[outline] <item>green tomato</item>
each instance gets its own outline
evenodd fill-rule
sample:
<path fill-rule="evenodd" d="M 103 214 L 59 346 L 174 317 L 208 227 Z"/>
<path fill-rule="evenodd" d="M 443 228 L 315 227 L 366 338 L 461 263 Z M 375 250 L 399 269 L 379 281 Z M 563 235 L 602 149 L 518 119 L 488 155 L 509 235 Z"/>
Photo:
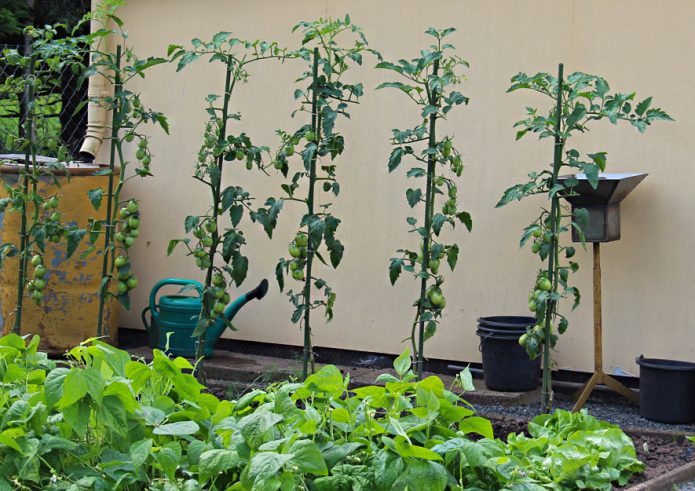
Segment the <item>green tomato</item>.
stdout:
<path fill-rule="evenodd" d="M 118 269 L 119 268 L 126 266 L 129 262 L 127 257 L 122 255 L 118 256 L 115 260 L 115 265 Z"/>
<path fill-rule="evenodd" d="M 32 297 L 35 301 L 39 302 L 43 299 L 43 295 L 41 291 L 38 290 L 34 290 L 32 293 Z"/>
<path fill-rule="evenodd" d="M 215 302 L 214 305 L 213 309 L 217 314 L 221 314 L 224 312 L 225 308 L 225 304 L 221 302 Z"/>
<path fill-rule="evenodd" d="M 143 138 L 139 140 L 138 145 L 139 148 L 143 149 L 147 148 L 148 144 L 148 143 L 147 139 Z"/>
<path fill-rule="evenodd" d="M 138 282 L 137 278 L 133 277 L 129 277 L 126 282 L 128 289 L 133 289 L 137 287 Z"/>
<path fill-rule="evenodd" d="M 575 255 L 575 248 L 571 246 L 568 246 L 565 250 L 565 257 L 569 259 Z"/>
<path fill-rule="evenodd" d="M 440 291 L 433 291 L 430 297 L 430 300 L 433 305 L 437 307 L 441 307 L 442 303 L 444 302 L 444 298 Z"/>
<path fill-rule="evenodd" d="M 128 219 L 128 226 L 132 229 L 137 229 L 139 226 L 140 222 L 139 218 L 133 217 L 132 217 Z"/>
<path fill-rule="evenodd" d="M 129 217 L 130 215 L 130 213 L 126 207 L 124 207 L 119 210 L 119 216 L 121 219 L 125 219 Z"/>
<path fill-rule="evenodd" d="M 225 290 L 221 288 L 215 288 L 214 293 L 214 297 L 219 300 L 223 298 L 225 293 Z"/>
<path fill-rule="evenodd" d="M 59 203 L 58 197 L 54 196 L 50 198 L 47 203 L 49 208 L 50 208 L 54 209 L 58 207 Z"/>
<path fill-rule="evenodd" d="M 61 216 L 60 212 L 56 211 L 57 212 L 53 212 L 50 217 L 50 221 L 55 222 L 59 222 L 61 217 Z"/>
<path fill-rule="evenodd" d="M 537 285 L 540 290 L 545 291 L 547 292 L 551 290 L 552 286 L 552 284 L 550 280 L 544 277 L 538 280 Z"/>
<path fill-rule="evenodd" d="M 145 156 L 146 156 L 146 151 L 141 148 L 139 148 L 136 152 L 135 156 L 138 161 L 142 161 Z"/>
<path fill-rule="evenodd" d="M 295 261 L 291 261 L 289 264 L 289 267 L 290 271 L 294 271 L 298 270 L 300 266 L 299 262 Z"/>
<path fill-rule="evenodd" d="M 41 263 L 40 265 L 36 266 L 33 272 L 33 277 L 36 278 L 43 278 L 45 275 L 47 270 L 46 269 Z"/>
<path fill-rule="evenodd" d="M 537 310 L 537 306 L 535 301 L 531 301 L 528 303 L 528 307 L 529 311 L 534 312 Z"/>
<path fill-rule="evenodd" d="M 302 281 L 305 279 L 304 272 L 303 270 L 299 269 L 293 271 L 292 274 L 293 279 L 300 281 Z"/>
<path fill-rule="evenodd" d="M 295 149 L 293 145 L 289 145 L 285 148 L 285 152 L 287 156 L 291 156 L 294 155 L 295 151 Z"/>
<path fill-rule="evenodd" d="M 131 142 L 134 140 L 134 136 L 136 136 L 132 133 L 127 133 L 125 136 L 125 141 L 130 143 Z"/>
<path fill-rule="evenodd" d="M 217 231 L 217 226 L 216 222 L 212 220 L 209 220 L 205 222 L 205 228 L 208 233 L 213 233 Z"/>
<path fill-rule="evenodd" d="M 123 242 L 127 248 L 131 247 L 135 242 L 135 238 L 131 236 L 128 236 L 127 238 L 126 236 Z"/>
<path fill-rule="evenodd" d="M 214 273 L 212 280 L 212 284 L 217 287 L 222 287 L 225 283 L 224 276 L 218 273 Z"/>
<path fill-rule="evenodd" d="M 273 163 L 274 168 L 280 170 L 283 168 L 283 164 L 281 161 L 277 160 Z"/>
<path fill-rule="evenodd" d="M 439 259 L 434 259 L 429 262 L 429 266 L 433 274 L 437 275 L 440 266 L 440 262 Z"/>
<path fill-rule="evenodd" d="M 521 347 L 525 347 L 526 343 L 528 339 L 528 334 L 524 334 L 519 338 L 518 342 Z"/>
<path fill-rule="evenodd" d="M 235 153 L 235 157 L 237 160 L 241 160 L 244 159 L 245 154 L 244 153 L 242 150 L 237 150 Z"/>
<path fill-rule="evenodd" d="M 295 238 L 295 244 L 299 247 L 307 247 L 308 245 L 308 238 L 306 234 L 297 234 Z"/>
<path fill-rule="evenodd" d="M 454 208 L 455 210 L 457 202 L 455 198 L 449 198 L 446 203 L 449 208 Z"/>
<path fill-rule="evenodd" d="M 37 254 L 32 257 L 31 262 L 32 266 L 34 266 L 35 267 L 40 265 L 43 264 L 43 260 L 42 256 Z"/>
<path fill-rule="evenodd" d="M 143 165 L 147 166 L 151 164 L 151 156 L 149 155 L 145 155 L 141 160 L 141 161 Z"/>
<path fill-rule="evenodd" d="M 537 324 L 533 327 L 532 331 L 535 336 L 539 337 L 539 338 L 544 336 L 544 328 L 542 325 L 538 324 Z"/>
<path fill-rule="evenodd" d="M 127 292 L 128 290 L 128 286 L 126 282 L 120 281 L 117 286 L 117 291 L 121 294 L 123 294 Z"/>
<path fill-rule="evenodd" d="M 289 246 L 288 251 L 291 257 L 296 258 L 300 257 L 301 255 L 301 249 L 297 246 L 293 244 Z"/>
<path fill-rule="evenodd" d="M 205 247 L 210 247 L 214 244 L 212 243 L 214 242 L 212 237 L 206 236 L 201 240 L 201 244 Z"/>
<path fill-rule="evenodd" d="M 121 243 L 124 242 L 125 238 L 125 235 L 121 232 L 117 232 L 114 237 L 116 241 Z"/>
<path fill-rule="evenodd" d="M 137 212 L 139 208 L 138 203 L 134 200 L 130 200 L 127 205 L 127 208 L 128 212 L 132 214 Z"/>
<path fill-rule="evenodd" d="M 225 292 L 225 293 L 222 300 L 225 305 L 229 304 L 229 303 L 231 299 L 230 294 L 227 292 Z"/>
<path fill-rule="evenodd" d="M 451 153 L 451 147 L 443 146 L 441 150 L 442 156 L 445 158 L 449 157 L 449 156 Z"/>
<path fill-rule="evenodd" d="M 140 233 L 139 229 L 132 229 L 130 230 L 129 231 L 129 236 L 135 238 L 139 237 Z"/>
<path fill-rule="evenodd" d="M 457 194 L 457 187 L 455 186 L 453 186 L 449 188 L 448 195 L 451 198 L 456 198 Z"/>
<path fill-rule="evenodd" d="M 540 228 L 537 228 L 533 230 L 532 235 L 535 238 L 539 238 L 542 236 L 542 232 Z"/>
<path fill-rule="evenodd" d="M 316 139 L 316 134 L 312 131 L 310 130 L 305 133 L 305 137 L 308 142 L 314 142 Z"/>
<path fill-rule="evenodd" d="M 531 245 L 531 249 L 532 253 L 537 254 L 540 250 L 540 244 L 536 243 L 534 243 Z"/>

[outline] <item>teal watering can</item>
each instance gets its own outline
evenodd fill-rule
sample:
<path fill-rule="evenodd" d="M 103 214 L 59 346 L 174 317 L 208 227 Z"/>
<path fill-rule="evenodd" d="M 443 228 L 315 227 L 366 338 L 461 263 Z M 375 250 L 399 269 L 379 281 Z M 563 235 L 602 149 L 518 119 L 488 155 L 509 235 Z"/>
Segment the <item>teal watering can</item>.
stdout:
<path fill-rule="evenodd" d="M 174 356 L 195 357 L 197 339 L 192 336 L 197 324 L 202 304 L 202 295 L 204 287 L 199 281 L 184 279 L 169 278 L 158 281 L 152 289 L 149 298 L 149 305 L 142 311 L 142 319 L 148 333 L 149 346 L 163 351 L 168 347 L 167 352 Z M 239 310 L 249 301 L 255 299 L 261 300 L 268 292 L 268 281 L 264 278 L 256 288 L 238 297 L 224 310 L 223 317 L 231 321 Z M 225 321 L 221 317 L 217 322 L 209 327 L 207 332 L 204 353 L 205 357 L 213 357 L 215 345 L 226 328 Z M 158 293 L 161 288 L 168 285 L 179 285 L 195 291 L 197 296 L 177 295 L 164 295 L 159 298 L 159 304 L 156 303 Z M 147 322 L 147 311 L 150 311 L 150 323 Z"/>

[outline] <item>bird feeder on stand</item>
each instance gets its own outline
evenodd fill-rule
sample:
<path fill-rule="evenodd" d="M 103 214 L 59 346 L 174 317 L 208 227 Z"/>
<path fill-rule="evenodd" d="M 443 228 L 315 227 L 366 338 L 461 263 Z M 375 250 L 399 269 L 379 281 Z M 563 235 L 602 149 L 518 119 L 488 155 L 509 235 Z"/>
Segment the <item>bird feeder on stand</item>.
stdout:
<path fill-rule="evenodd" d="M 580 225 L 585 241 L 593 243 L 593 295 L 594 317 L 594 373 L 578 393 L 573 412 L 580 411 L 597 384 L 603 384 L 635 403 L 639 403 L 639 395 L 603 371 L 601 274 L 600 253 L 601 243 L 620 240 L 620 202 L 648 175 L 644 173 L 604 173 L 599 176 L 598 186 L 594 190 L 585 174 L 559 177 L 558 181 L 564 183 L 571 179 L 576 179 L 577 183 L 564 197 L 571 205 L 573 220 L 577 209 L 585 209 L 588 213 L 588 220 Z M 571 239 L 575 242 L 582 242 L 579 233 L 573 227 Z"/>

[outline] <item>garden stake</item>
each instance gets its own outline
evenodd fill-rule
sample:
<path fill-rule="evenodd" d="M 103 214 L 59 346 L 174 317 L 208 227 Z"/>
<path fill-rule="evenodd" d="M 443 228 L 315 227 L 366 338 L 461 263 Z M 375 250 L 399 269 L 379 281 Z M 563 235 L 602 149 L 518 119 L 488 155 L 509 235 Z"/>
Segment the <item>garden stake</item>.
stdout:
<path fill-rule="evenodd" d="M 318 68 L 319 56 L 318 47 L 315 47 L 313 51 L 312 84 L 311 125 L 312 130 L 316 136 L 316 141 L 321 141 L 320 116 L 318 112 L 317 100 L 318 94 Z M 315 368 L 311 335 L 310 316 L 311 308 L 308 307 L 304 313 L 304 337 L 303 360 L 303 380 L 309 375 L 309 365 L 313 374 Z M 312 266 L 314 255 L 314 249 L 309 240 L 309 246 L 307 252 L 306 275 L 303 295 L 307 306 L 311 306 L 311 296 Z M 314 215 L 314 201 L 316 174 L 316 164 L 318 152 L 312 154 L 309 179 L 309 189 L 307 199 L 307 211 L 309 215 Z M 309 234 L 309 227 L 307 224 L 307 234 Z"/>
<path fill-rule="evenodd" d="M 107 208 L 106 210 L 104 244 L 102 264 L 102 280 L 99 291 L 99 304 L 97 324 L 97 338 L 108 334 L 108 328 L 104 329 L 103 319 L 104 315 L 104 308 L 110 281 L 109 270 L 109 256 L 115 256 L 111 246 L 111 240 L 113 224 L 112 221 L 112 212 L 114 193 L 114 178 L 116 154 L 116 149 L 118 138 L 118 131 L 120 123 L 120 97 L 122 89 L 122 85 L 120 75 L 120 67 L 122 52 L 122 46 L 119 44 L 116 49 L 115 65 L 116 67 L 115 74 L 114 92 L 112 112 L 111 143 L 110 148 L 109 171 L 107 197 Z"/>
<path fill-rule="evenodd" d="M 546 311 L 544 329 L 544 343 L 541 400 L 542 410 L 549 413 L 552 409 L 553 400 L 551 376 L 551 365 L 550 348 L 552 331 L 551 324 L 556 307 L 556 302 L 551 295 L 546 305 Z M 551 186 L 555 187 L 562 162 L 564 140 L 561 136 L 562 106 L 563 65 L 561 62 L 558 67 L 556 107 L 556 118 L 554 130 L 554 154 Z M 548 257 L 548 278 L 553 278 L 553 293 L 557 292 L 558 274 L 555 267 L 559 252 L 559 244 L 558 237 L 561 217 L 559 207 L 559 198 L 557 194 L 552 196 L 550 215 L 551 226 L 550 231 L 552 235 L 550 253 Z"/>
<path fill-rule="evenodd" d="M 26 139 L 24 166 L 24 172 L 22 184 L 23 201 L 22 206 L 20 232 L 20 252 L 19 261 L 18 282 L 17 286 L 18 292 L 16 304 L 16 313 L 15 322 L 12 331 L 17 334 L 21 333 L 24 286 L 26 282 L 26 269 L 28 257 L 27 244 L 28 240 L 27 235 L 27 198 L 29 190 L 29 180 L 30 170 L 36 166 L 33 141 L 34 132 L 33 125 L 34 97 L 33 84 L 29 82 L 25 89 L 25 110 L 24 132 Z M 29 61 L 29 65 L 24 73 L 25 81 L 30 80 L 33 75 L 34 57 L 32 56 Z"/>

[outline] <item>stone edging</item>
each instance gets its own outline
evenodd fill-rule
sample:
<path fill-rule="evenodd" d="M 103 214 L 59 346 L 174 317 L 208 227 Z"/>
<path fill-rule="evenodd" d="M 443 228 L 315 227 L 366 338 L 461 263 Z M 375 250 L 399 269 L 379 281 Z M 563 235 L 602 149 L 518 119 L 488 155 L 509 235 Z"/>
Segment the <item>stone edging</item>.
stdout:
<path fill-rule="evenodd" d="M 695 462 L 689 462 L 666 473 L 634 486 L 625 489 L 625 491 L 658 491 L 669 490 L 674 485 L 688 481 L 695 478 Z"/>

